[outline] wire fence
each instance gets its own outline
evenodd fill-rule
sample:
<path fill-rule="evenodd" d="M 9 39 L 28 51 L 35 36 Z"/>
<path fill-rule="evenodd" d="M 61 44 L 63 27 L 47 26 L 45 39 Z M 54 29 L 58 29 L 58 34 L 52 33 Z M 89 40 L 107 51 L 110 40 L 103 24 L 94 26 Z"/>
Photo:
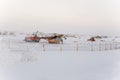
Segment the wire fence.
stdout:
<path fill-rule="evenodd" d="M 45 42 L 41 43 L 42 42 L 38 43 L 31 42 L 30 44 L 30 42 L 18 41 L 6 40 L 8 41 L 3 41 L 2 44 L 3 42 L 1 49 L 3 49 L 7 48 L 11 51 L 21 51 L 25 52 L 32 51 L 37 51 L 39 52 L 44 51 L 42 52 L 49 51 L 62 51 L 60 52 L 65 51 L 104 51 L 111 50 L 120 49 L 120 42 L 75 42 L 71 43 L 55 44 L 50 44 Z"/>

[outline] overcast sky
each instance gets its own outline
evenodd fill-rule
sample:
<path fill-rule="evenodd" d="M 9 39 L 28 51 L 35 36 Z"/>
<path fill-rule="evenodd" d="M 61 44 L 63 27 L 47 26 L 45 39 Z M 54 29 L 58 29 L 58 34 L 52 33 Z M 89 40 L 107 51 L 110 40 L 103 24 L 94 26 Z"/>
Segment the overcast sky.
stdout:
<path fill-rule="evenodd" d="M 64 32 L 68 33 L 72 32 L 76 33 L 101 34 L 120 34 L 120 0 L 0 0 L 0 29 L 1 31 L 6 30 L 19 31 L 19 32 L 23 31 L 25 32 L 34 31 L 38 30 L 42 32 Z"/>

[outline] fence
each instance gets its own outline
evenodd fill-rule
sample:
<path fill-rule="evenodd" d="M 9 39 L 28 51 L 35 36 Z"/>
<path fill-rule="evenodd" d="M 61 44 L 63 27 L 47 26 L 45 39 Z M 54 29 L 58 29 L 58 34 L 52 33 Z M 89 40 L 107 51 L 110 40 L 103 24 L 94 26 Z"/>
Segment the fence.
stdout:
<path fill-rule="evenodd" d="M 104 51 L 111 50 L 120 49 L 120 43 L 118 42 L 77 42 L 69 43 L 57 44 L 41 43 L 33 43 L 35 42 L 31 43 L 22 41 L 21 42 L 17 41 L 13 41 L 15 42 L 9 40 L 5 42 L 4 41 L 4 46 L 1 48 L 7 48 L 11 50 L 12 51 L 27 51 L 25 52 L 32 51 L 39 51 L 37 52 L 44 51 L 42 52 L 49 51 L 62 51 L 60 52 L 65 51 Z"/>

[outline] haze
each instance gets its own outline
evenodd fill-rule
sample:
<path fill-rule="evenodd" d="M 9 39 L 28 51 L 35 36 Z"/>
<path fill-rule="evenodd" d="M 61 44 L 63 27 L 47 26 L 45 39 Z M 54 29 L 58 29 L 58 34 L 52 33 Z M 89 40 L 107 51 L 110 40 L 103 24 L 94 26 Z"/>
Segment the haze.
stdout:
<path fill-rule="evenodd" d="M 0 0 L 0 31 L 5 31 L 11 30 L 9 31 L 26 32 L 32 32 L 38 30 L 42 32 L 57 32 L 72 33 L 91 34 L 102 34 L 119 35 L 120 33 L 120 4 L 119 6 L 120 2 L 119 0 Z"/>

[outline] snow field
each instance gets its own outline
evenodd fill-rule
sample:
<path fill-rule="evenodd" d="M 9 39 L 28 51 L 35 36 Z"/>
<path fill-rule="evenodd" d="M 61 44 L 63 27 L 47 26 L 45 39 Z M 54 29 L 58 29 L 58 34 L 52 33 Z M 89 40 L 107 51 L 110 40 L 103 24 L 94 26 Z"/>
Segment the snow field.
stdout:
<path fill-rule="evenodd" d="M 117 44 L 117 50 L 114 43 L 112 45 L 114 44 L 111 48 L 109 42 L 106 43 L 106 50 L 103 49 L 105 49 L 104 42 L 98 43 L 100 42 L 92 42 L 94 43 L 88 42 L 83 41 L 85 42 L 80 42 L 84 40 L 79 41 L 79 39 L 69 39 L 65 41 L 64 40 L 64 44 L 49 44 L 45 41 L 41 41 L 40 43 L 34 43 L 25 42 L 23 41 L 24 37 L 25 36 L 2 36 L 4 37 L 0 37 L 0 80 L 120 80 L 120 76 L 119 78 L 120 72 L 120 53 L 119 55 L 120 50 L 118 48 L 119 48 L 119 44 Z M 43 45 L 44 45 L 45 49 L 44 51 Z M 92 45 L 93 49 L 92 51 L 91 47 Z M 101 45 L 101 48 L 98 47 L 100 47 L 99 44 Z"/>

